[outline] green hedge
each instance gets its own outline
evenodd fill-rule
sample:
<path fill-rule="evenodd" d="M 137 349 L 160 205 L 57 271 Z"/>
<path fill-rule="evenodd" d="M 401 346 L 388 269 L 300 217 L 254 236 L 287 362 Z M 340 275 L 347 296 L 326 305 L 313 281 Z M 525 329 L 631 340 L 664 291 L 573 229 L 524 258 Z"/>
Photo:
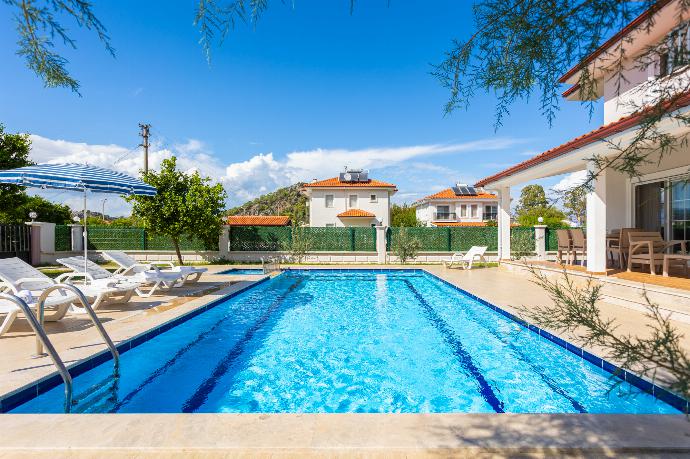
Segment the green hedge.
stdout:
<path fill-rule="evenodd" d="M 143 228 L 131 227 L 120 227 L 95 226 L 87 228 L 88 234 L 88 248 L 92 250 L 174 250 L 174 246 L 169 236 L 159 235 L 151 233 Z M 217 242 L 208 247 L 200 240 L 183 236 L 180 242 L 180 249 L 184 251 L 202 251 L 207 250 L 218 251 L 218 246 Z M 57 231 L 56 233 L 56 245 L 57 243 Z"/>
<path fill-rule="evenodd" d="M 372 227 L 305 227 L 296 229 L 300 237 L 309 238 L 311 251 L 319 251 L 350 252 L 354 251 L 371 252 L 376 252 L 376 230 Z M 231 227 L 230 232 L 230 251 L 277 251 L 284 250 L 289 247 L 292 239 L 292 228 L 288 227 Z"/>
<path fill-rule="evenodd" d="M 71 251 L 71 230 L 70 226 L 66 225 L 55 225 L 55 251 Z"/>

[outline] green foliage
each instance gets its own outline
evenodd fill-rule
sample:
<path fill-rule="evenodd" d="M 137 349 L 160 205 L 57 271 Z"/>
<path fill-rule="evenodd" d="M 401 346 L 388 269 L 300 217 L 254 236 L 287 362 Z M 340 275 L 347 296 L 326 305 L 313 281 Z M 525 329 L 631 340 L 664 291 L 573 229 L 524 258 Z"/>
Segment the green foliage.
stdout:
<path fill-rule="evenodd" d="M 304 183 L 298 183 L 291 186 L 279 189 L 273 192 L 263 195 L 240 206 L 227 210 L 226 215 L 287 215 L 291 217 L 291 221 L 299 225 L 308 222 L 307 207 L 307 197 L 300 192 Z"/>
<path fill-rule="evenodd" d="M 297 263 L 301 263 L 305 258 L 310 250 L 312 250 L 313 244 L 312 238 L 308 231 L 304 231 L 304 228 L 301 228 L 293 223 L 289 240 L 284 242 L 283 245 L 282 250 L 288 252 L 292 262 Z"/>
<path fill-rule="evenodd" d="M 683 334 L 673 326 L 668 314 L 664 312 L 645 295 L 646 331 L 642 338 L 621 331 L 620 322 L 608 314 L 602 314 L 600 303 L 602 299 L 602 285 L 591 277 L 584 283 L 571 277 L 565 269 L 560 279 L 553 279 L 533 266 L 528 265 L 534 283 L 544 289 L 551 301 L 544 305 L 524 305 L 518 308 L 523 319 L 543 328 L 569 334 L 575 332 L 575 338 L 581 346 L 600 349 L 605 358 L 615 362 L 623 368 L 650 379 L 656 383 L 666 386 L 686 399 L 690 398 L 690 356 L 683 342 Z M 619 381 L 616 385 L 622 390 L 623 373 L 618 371 Z"/>
<path fill-rule="evenodd" d="M 401 206 L 393 203 L 390 210 L 391 220 L 391 227 L 419 227 L 423 225 L 416 217 L 416 209 L 405 204 Z"/>
<path fill-rule="evenodd" d="M 63 55 L 55 51 L 56 46 L 53 40 L 57 39 L 68 48 L 76 49 L 76 42 L 68 33 L 66 26 L 61 21 L 62 17 L 72 17 L 78 26 L 94 31 L 109 53 L 114 56 L 114 52 L 105 28 L 94 13 L 92 3 L 84 0 L 3 0 L 14 12 L 13 17 L 19 37 L 17 54 L 25 58 L 27 67 L 43 80 L 46 87 L 67 87 L 78 94 L 79 84 L 69 73 L 66 68 L 68 61 Z"/>
<path fill-rule="evenodd" d="M 134 227 L 143 226 L 143 223 L 141 219 L 134 216 L 127 217 L 123 217 L 117 218 L 108 224 L 112 227 Z"/>
<path fill-rule="evenodd" d="M 70 208 L 64 205 L 54 204 L 41 197 L 27 195 L 24 187 L 12 185 L 0 185 L 0 223 L 21 223 L 29 220 L 28 214 L 32 211 L 38 212 L 38 221 L 57 223 L 70 222 Z M 0 170 L 22 167 L 34 164 L 29 158 L 31 144 L 28 134 L 13 134 L 5 132 L 4 126 L 0 123 Z"/>
<path fill-rule="evenodd" d="M 392 248 L 393 248 L 393 252 L 398 258 L 401 264 L 405 264 L 407 261 L 416 257 L 422 246 L 421 241 L 415 237 L 411 235 L 407 228 L 401 228 L 398 233 Z"/>
<path fill-rule="evenodd" d="M 588 191 L 586 187 L 577 186 L 561 193 L 563 201 L 563 208 L 565 209 L 567 216 L 579 226 L 585 225 L 586 221 L 586 198 Z"/>
<path fill-rule="evenodd" d="M 150 171 L 143 177 L 144 181 L 157 189 L 157 196 L 132 196 L 127 198 L 133 205 L 133 215 L 142 219 L 146 229 L 156 234 L 165 235 L 171 239 L 177 255 L 179 263 L 183 263 L 180 251 L 180 241 L 183 235 L 194 236 L 210 246 L 216 243 L 221 231 L 223 210 L 226 194 L 221 184 L 211 185 L 210 179 L 201 177 L 198 173 L 186 174 L 176 169 L 176 157 L 163 160 L 160 172 Z"/>
<path fill-rule="evenodd" d="M 521 196 L 515 213 L 517 222 L 522 226 L 533 226 L 539 224 L 539 217 L 544 218 L 543 224 L 553 228 L 558 228 L 563 227 L 563 222 L 566 218 L 565 214 L 548 202 L 544 188 L 540 185 L 528 185 L 523 188 L 521 192 Z"/>

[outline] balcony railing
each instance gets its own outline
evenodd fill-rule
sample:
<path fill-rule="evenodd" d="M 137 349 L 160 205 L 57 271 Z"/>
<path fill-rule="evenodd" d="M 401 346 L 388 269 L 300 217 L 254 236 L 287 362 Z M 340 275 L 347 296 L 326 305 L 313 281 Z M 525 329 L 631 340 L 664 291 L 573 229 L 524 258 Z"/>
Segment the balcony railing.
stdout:
<path fill-rule="evenodd" d="M 434 213 L 434 220 L 439 221 L 457 220 L 456 219 L 456 213 L 454 212 L 446 212 L 442 213 Z"/>

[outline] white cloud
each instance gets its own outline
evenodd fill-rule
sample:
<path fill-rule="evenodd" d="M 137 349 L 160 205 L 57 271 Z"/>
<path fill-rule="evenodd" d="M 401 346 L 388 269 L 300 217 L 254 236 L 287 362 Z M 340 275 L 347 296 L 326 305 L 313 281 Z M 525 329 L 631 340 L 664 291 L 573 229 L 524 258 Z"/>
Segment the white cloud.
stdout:
<path fill-rule="evenodd" d="M 416 160 L 432 156 L 506 149 L 521 142 L 517 139 L 507 138 L 492 138 L 461 143 L 351 149 L 316 149 L 290 152 L 282 158 L 276 158 L 272 152 L 259 153 L 243 161 L 225 164 L 200 140 L 194 139 L 168 147 L 159 142 L 152 142 L 149 152 L 149 168 L 156 170 L 164 159 L 176 155 L 181 171 L 197 171 L 223 184 L 228 192 L 228 204 L 232 206 L 287 185 L 316 178 L 321 179 L 334 176 L 345 166 L 375 171 L 378 178 L 410 184 L 413 190 L 406 190 L 405 196 L 423 196 L 439 188 L 439 182 L 443 181 L 443 187 L 458 180 L 470 183 L 472 179 L 444 166 Z M 37 162 L 61 163 L 66 162 L 87 163 L 118 170 L 136 176 L 142 167 L 142 153 L 139 147 L 131 149 L 117 145 L 99 145 L 51 139 L 32 134 L 32 159 Z M 128 214 L 130 207 L 117 196 L 107 196 L 106 213 L 113 215 Z M 55 200 L 64 200 L 69 193 L 50 191 L 40 191 L 42 195 Z M 94 196 L 89 204 L 92 209 L 100 210 L 101 197 Z M 78 208 L 81 204 L 76 197 L 65 202 Z M 410 174 L 410 170 L 423 171 L 416 174 Z"/>
<path fill-rule="evenodd" d="M 587 177 L 587 170 L 582 170 L 565 175 L 559 182 L 551 188 L 555 191 L 565 191 L 580 185 L 586 181 Z"/>

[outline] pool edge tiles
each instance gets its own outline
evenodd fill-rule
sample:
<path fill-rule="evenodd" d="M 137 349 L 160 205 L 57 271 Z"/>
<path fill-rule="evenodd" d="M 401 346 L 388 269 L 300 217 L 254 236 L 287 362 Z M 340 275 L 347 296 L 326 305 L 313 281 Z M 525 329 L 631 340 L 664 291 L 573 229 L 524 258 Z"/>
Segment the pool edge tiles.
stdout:
<path fill-rule="evenodd" d="M 526 329 L 600 368 L 612 376 L 628 383 L 646 393 L 684 413 L 690 413 L 690 402 L 679 395 L 632 372 L 624 369 L 577 346 L 521 318 L 494 304 L 431 272 L 423 270 L 421 271 L 456 290 L 466 296 L 495 311 Z"/>
<path fill-rule="evenodd" d="M 161 334 L 179 325 L 220 304 L 272 279 L 272 277 L 266 276 L 250 283 L 232 292 L 223 295 L 182 314 L 172 318 L 150 329 L 146 330 L 118 343 L 116 347 L 119 353 L 123 354 L 135 348 Z M 0 395 L 0 414 L 7 413 L 15 408 L 32 399 L 64 383 L 59 374 L 55 371 L 41 378 L 7 393 Z M 97 353 L 87 357 L 67 366 L 68 371 L 73 378 L 82 374 L 109 360 L 112 360 L 112 356 L 107 348 Z"/>

